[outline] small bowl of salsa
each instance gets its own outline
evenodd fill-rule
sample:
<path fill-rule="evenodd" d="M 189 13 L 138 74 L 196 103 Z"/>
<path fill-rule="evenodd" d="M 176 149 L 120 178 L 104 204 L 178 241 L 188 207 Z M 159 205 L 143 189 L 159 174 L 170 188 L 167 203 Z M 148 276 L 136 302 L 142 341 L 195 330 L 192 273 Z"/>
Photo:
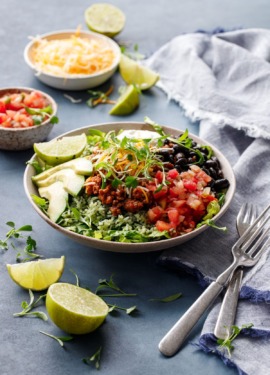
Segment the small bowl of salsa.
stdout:
<path fill-rule="evenodd" d="M 0 149 L 5 150 L 25 150 L 31 148 L 34 143 L 44 141 L 52 129 L 54 124 L 58 122 L 58 118 L 56 117 L 57 105 L 53 98 L 44 92 L 30 88 L 19 87 L 17 88 L 6 88 L 0 89 Z"/>

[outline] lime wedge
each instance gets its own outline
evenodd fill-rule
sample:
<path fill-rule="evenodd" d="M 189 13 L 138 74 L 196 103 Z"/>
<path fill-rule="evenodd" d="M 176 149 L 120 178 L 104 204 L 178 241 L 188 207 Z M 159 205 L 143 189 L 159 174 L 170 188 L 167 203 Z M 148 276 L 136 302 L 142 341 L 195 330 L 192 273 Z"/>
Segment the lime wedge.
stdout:
<path fill-rule="evenodd" d="M 137 88 L 133 85 L 128 85 L 125 90 L 120 96 L 116 103 L 112 108 L 109 113 L 109 114 L 122 116 L 123 115 L 127 115 L 133 112 L 139 105 L 139 92 Z"/>
<path fill-rule="evenodd" d="M 144 90 L 148 89 L 154 85 L 159 79 L 159 75 L 155 72 L 148 68 L 141 65 L 137 62 L 122 54 L 121 57 L 119 68 L 120 73 L 124 81 L 128 84 L 135 84 L 140 90 Z"/>
<path fill-rule="evenodd" d="M 89 29 L 95 32 L 100 33 L 109 37 L 113 37 L 122 31 L 125 24 L 125 16 L 123 12 L 118 8 L 110 4 L 102 3 L 104 4 L 94 4 L 85 10 L 85 21 Z"/>
<path fill-rule="evenodd" d="M 65 257 L 63 256 L 60 258 L 53 258 L 22 263 L 11 264 L 7 264 L 7 269 L 9 274 L 13 281 L 19 285 L 23 288 L 28 289 L 35 291 L 39 291 L 47 289 L 50 285 L 58 281 L 63 273 L 65 262 Z"/>
<path fill-rule="evenodd" d="M 83 288 L 67 283 L 57 283 L 50 286 L 47 292 L 46 303 L 47 312 L 52 320 L 59 328 L 68 333 L 75 334 L 85 334 L 93 331 L 99 327 L 104 321 L 108 313 L 109 308 L 105 302 L 98 296 Z"/>
<path fill-rule="evenodd" d="M 60 139 L 54 140 L 48 142 L 34 143 L 34 150 L 38 157 L 51 166 L 54 166 L 68 161 L 76 158 L 80 156 L 84 150 L 87 144 L 87 136 L 83 133 L 77 136 L 64 137 Z"/>

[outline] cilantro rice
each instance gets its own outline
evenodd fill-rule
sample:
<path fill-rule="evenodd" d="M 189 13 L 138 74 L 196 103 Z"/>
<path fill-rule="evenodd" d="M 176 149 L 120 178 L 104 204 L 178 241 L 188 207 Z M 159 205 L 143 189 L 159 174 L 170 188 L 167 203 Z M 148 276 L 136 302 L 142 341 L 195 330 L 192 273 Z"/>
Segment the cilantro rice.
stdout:
<path fill-rule="evenodd" d="M 144 211 L 135 214 L 127 213 L 116 217 L 112 215 L 109 207 L 103 205 L 97 197 L 84 196 L 72 197 L 71 203 L 63 213 L 59 222 L 59 225 L 73 232 L 98 239 L 120 242 L 147 242 L 170 238 L 166 231 L 162 232 L 157 230 L 155 226 L 146 222 L 146 212 Z"/>

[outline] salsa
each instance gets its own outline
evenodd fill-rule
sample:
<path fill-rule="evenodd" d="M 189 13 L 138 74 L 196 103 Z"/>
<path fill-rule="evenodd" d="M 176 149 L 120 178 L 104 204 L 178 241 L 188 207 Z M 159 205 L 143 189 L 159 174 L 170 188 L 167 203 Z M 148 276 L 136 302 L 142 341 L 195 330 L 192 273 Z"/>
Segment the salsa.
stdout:
<path fill-rule="evenodd" d="M 9 128 L 26 128 L 41 124 L 45 121 L 51 117 L 52 112 L 52 108 L 48 99 L 40 92 L 36 91 L 26 92 L 23 91 L 18 93 L 8 93 L 0 98 L 0 127 Z"/>

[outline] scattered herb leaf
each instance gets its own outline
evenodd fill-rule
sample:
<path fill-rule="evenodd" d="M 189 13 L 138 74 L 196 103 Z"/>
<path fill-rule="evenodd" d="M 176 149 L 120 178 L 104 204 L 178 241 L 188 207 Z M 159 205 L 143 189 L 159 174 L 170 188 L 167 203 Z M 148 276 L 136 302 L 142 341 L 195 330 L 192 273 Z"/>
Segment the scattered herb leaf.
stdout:
<path fill-rule="evenodd" d="M 33 292 L 29 289 L 29 293 L 30 299 L 29 303 L 25 301 L 22 301 L 21 306 L 23 309 L 22 311 L 18 313 L 14 313 L 13 316 L 16 317 L 30 316 L 39 318 L 45 321 L 49 320 L 48 319 L 47 315 L 43 312 L 37 311 L 31 311 L 31 310 L 41 304 L 40 303 L 40 302 L 45 299 L 46 295 L 47 294 L 39 296 L 35 302 L 34 297 L 34 296 Z"/>
<path fill-rule="evenodd" d="M 219 349 L 225 348 L 227 351 L 230 358 L 231 354 L 231 353 L 234 348 L 233 344 L 232 346 L 232 341 L 236 339 L 236 337 L 240 334 L 243 329 L 249 329 L 254 326 L 253 325 L 252 323 L 248 323 L 250 324 L 245 324 L 240 327 L 239 327 L 235 325 L 231 326 L 232 332 L 226 339 L 217 339 L 217 344 L 219 345 Z"/>
<path fill-rule="evenodd" d="M 117 309 L 120 310 L 122 310 L 126 312 L 126 314 L 130 315 L 135 311 L 137 311 L 137 306 L 135 305 L 128 308 L 121 307 L 117 305 L 113 304 L 108 304 L 107 302 L 107 304 L 109 307 L 109 312 L 111 312 Z"/>
<path fill-rule="evenodd" d="M 61 347 L 64 347 L 64 342 L 69 341 L 70 341 L 74 338 L 71 336 L 60 336 L 60 337 L 52 335 L 52 334 L 47 333 L 43 331 L 38 331 L 41 333 L 44 335 L 45 335 L 57 341 Z"/>
<path fill-rule="evenodd" d="M 132 296 L 136 296 L 136 294 L 133 294 L 127 293 L 121 289 L 117 286 L 113 279 L 113 275 L 112 274 L 109 280 L 103 279 L 99 279 L 98 284 L 99 282 L 99 286 L 97 288 L 95 293 L 98 294 L 100 290 L 108 289 L 108 288 L 116 291 L 120 293 L 116 294 L 102 294 L 101 297 L 113 297 Z"/>
<path fill-rule="evenodd" d="M 76 286 L 80 286 L 80 284 L 78 276 L 75 272 L 75 270 L 74 272 L 71 268 L 70 271 L 75 277 L 76 281 Z"/>
<path fill-rule="evenodd" d="M 82 359 L 83 362 L 88 365 L 94 362 L 96 370 L 100 368 L 100 364 L 101 356 L 102 347 L 100 347 L 92 356 L 86 357 Z"/>
<path fill-rule="evenodd" d="M 28 235 L 27 236 L 23 233 L 26 232 L 32 231 L 32 226 L 30 225 L 26 225 L 19 227 L 21 228 L 16 229 L 15 224 L 13 221 L 9 221 L 5 224 L 12 228 L 6 233 L 6 236 L 4 240 L 0 240 L 0 248 L 7 251 L 10 245 L 13 249 L 16 249 L 15 243 L 11 240 L 26 239 L 26 244 L 23 251 L 28 257 L 29 258 L 23 258 L 20 252 L 17 253 L 17 255 L 16 259 L 18 262 L 22 261 L 24 262 L 33 259 L 41 257 L 41 255 L 33 252 L 36 248 L 36 242 L 32 237 Z"/>
<path fill-rule="evenodd" d="M 182 293 L 180 292 L 166 297 L 164 298 L 154 298 L 149 300 L 152 301 L 157 301 L 166 303 L 174 301 L 180 298 L 181 296 L 182 298 Z"/>

